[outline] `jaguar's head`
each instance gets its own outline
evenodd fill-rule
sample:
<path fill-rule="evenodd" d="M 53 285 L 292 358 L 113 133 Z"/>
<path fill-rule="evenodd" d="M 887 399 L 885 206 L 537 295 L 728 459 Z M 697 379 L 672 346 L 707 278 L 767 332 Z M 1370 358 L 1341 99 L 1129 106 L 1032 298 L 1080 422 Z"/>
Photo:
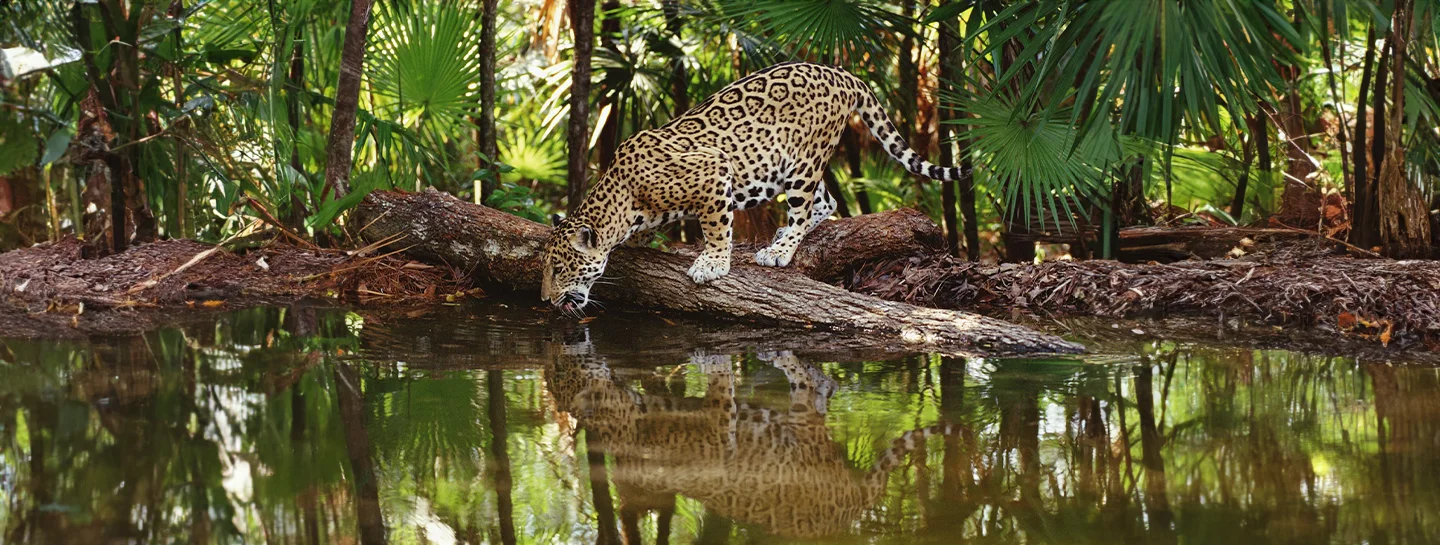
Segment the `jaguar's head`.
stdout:
<path fill-rule="evenodd" d="M 607 263 L 609 249 L 601 247 L 596 227 L 583 218 L 569 218 L 555 221 L 555 226 L 543 249 L 542 256 L 542 276 L 541 297 L 567 314 L 578 314 L 590 301 L 590 289 L 601 276 Z"/>

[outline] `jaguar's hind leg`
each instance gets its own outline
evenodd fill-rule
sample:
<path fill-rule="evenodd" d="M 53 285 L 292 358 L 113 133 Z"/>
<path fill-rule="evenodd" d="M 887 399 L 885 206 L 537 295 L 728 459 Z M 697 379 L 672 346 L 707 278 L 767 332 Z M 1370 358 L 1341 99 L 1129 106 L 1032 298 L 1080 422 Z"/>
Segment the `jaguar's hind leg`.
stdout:
<path fill-rule="evenodd" d="M 764 266 L 783 267 L 789 264 L 799 244 L 808 233 L 834 212 L 836 203 L 825 191 L 817 169 L 812 178 L 802 183 L 799 188 L 787 191 L 787 225 L 779 229 L 772 244 L 758 251 L 755 256 L 757 264 Z"/>

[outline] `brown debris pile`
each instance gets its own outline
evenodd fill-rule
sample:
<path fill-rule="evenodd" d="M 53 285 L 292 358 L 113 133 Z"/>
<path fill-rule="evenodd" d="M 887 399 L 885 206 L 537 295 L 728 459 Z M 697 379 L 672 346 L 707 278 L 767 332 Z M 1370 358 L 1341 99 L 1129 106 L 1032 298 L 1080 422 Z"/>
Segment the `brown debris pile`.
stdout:
<path fill-rule="evenodd" d="M 0 312 L 42 319 L 42 314 L 69 317 L 65 320 L 76 326 L 93 316 L 85 316 L 87 310 L 151 308 L 215 308 L 309 297 L 345 297 L 367 302 L 391 302 L 454 293 L 458 288 L 450 271 L 388 255 L 366 257 L 338 250 L 315 249 L 274 242 L 250 250 L 206 252 L 216 247 L 189 240 L 171 240 L 137 245 L 123 253 L 96 259 L 80 258 L 82 243 L 72 238 L 0 254 Z"/>
<path fill-rule="evenodd" d="M 1258 318 L 1271 323 L 1310 326 L 1390 343 L 1397 340 L 1440 342 L 1440 261 L 1401 261 L 1313 255 L 1307 257 L 1273 256 L 1269 258 L 1179 262 L 1172 264 L 1127 264 L 1111 261 L 1057 261 L 1034 265 L 984 265 L 942 257 L 923 257 L 879 262 L 857 269 L 846 281 L 847 288 L 880 297 L 925 306 L 974 309 L 995 313 L 1021 311 L 1037 315 L 1088 315 L 1117 318 L 1193 315 Z"/>

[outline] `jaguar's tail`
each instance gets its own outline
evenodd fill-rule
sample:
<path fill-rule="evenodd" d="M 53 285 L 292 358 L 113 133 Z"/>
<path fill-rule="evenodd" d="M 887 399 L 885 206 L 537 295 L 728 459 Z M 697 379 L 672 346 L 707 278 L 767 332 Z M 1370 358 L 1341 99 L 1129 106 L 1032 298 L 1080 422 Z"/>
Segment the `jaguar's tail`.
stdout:
<path fill-rule="evenodd" d="M 954 167 L 944 167 L 930 163 L 909 146 L 891 121 L 875 95 L 868 90 L 868 86 L 861 82 L 862 92 L 854 111 L 859 114 L 875 139 L 880 142 L 890 156 L 907 169 L 910 173 L 942 181 L 952 181 L 967 178 L 971 175 L 971 170 Z"/>

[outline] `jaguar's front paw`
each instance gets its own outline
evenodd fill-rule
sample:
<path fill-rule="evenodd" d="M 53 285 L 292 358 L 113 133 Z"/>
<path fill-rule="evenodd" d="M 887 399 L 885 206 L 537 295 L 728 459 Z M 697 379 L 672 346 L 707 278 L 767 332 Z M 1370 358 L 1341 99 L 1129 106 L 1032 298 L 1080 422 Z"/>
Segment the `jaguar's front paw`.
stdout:
<path fill-rule="evenodd" d="M 762 266 L 775 267 L 783 267 L 789 264 L 793 256 L 793 252 L 787 252 L 772 245 L 759 250 L 755 255 L 755 259 L 756 263 Z"/>
<path fill-rule="evenodd" d="M 699 284 L 704 284 L 719 278 L 727 274 L 730 269 L 730 261 L 728 257 L 724 257 L 701 255 L 694 263 L 688 272 L 693 281 Z"/>

